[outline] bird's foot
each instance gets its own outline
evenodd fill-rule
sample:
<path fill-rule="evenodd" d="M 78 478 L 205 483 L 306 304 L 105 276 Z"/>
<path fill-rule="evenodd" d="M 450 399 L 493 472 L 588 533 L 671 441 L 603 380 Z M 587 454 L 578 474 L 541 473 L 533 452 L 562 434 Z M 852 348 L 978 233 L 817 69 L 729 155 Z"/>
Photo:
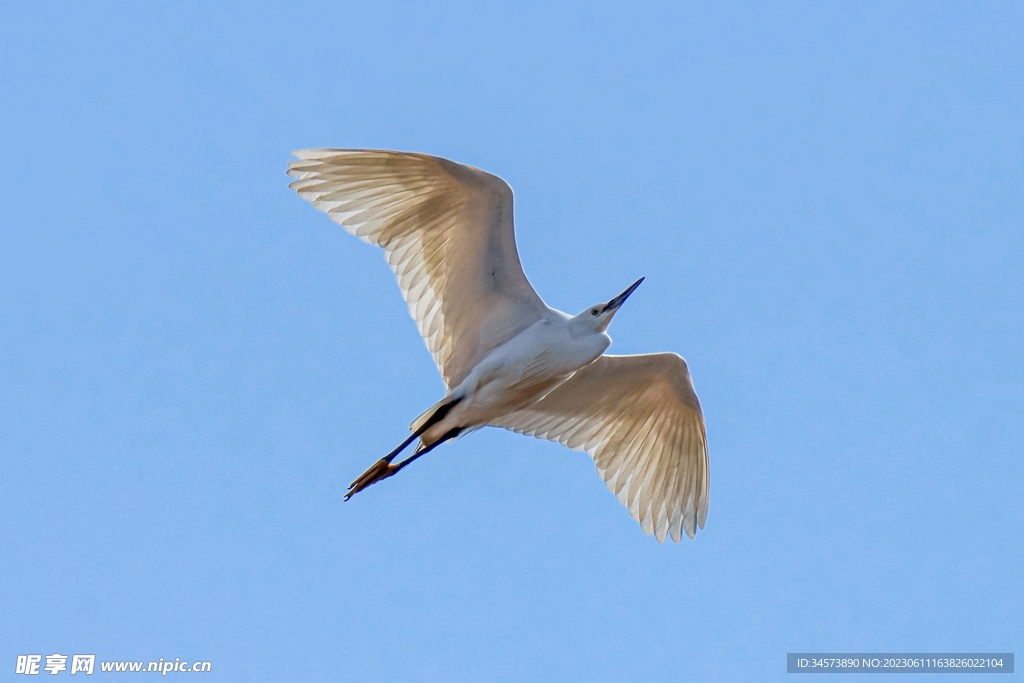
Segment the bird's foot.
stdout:
<path fill-rule="evenodd" d="M 396 473 L 401 469 L 401 465 L 391 465 L 389 458 L 382 458 L 372 465 L 350 485 L 343 499 L 346 501 L 360 491 L 379 481 L 388 478 Z"/>

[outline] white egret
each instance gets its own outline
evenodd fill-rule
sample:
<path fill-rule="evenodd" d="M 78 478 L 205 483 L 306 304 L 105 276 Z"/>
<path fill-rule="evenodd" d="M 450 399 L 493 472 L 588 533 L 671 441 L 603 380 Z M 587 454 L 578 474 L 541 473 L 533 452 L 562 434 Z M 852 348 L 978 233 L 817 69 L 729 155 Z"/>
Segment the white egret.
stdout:
<path fill-rule="evenodd" d="M 679 541 L 682 531 L 692 538 L 705 523 L 709 498 L 709 470 L 703 415 L 684 359 L 672 353 L 619 356 L 603 355 L 612 341 L 605 331 L 621 305 L 639 285 L 643 277 L 614 298 L 572 316 L 546 306 L 524 275 L 514 240 L 512 189 L 501 179 L 478 169 L 422 154 L 366 150 L 309 149 L 296 152 L 288 170 L 294 190 L 350 233 L 383 249 L 416 324 L 447 385 L 447 395 L 413 422 L 410 437 L 352 482 L 345 499 L 400 470 L 447 440 L 487 425 L 555 441 L 590 454 L 607 485 L 646 533 Z M 395 458 L 416 439 L 420 441 L 413 455 L 396 464 Z"/>

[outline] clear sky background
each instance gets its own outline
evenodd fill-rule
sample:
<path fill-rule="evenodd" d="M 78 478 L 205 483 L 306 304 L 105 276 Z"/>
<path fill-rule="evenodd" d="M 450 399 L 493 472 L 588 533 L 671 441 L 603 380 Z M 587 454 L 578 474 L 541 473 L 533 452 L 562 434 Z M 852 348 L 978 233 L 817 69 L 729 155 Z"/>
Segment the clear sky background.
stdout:
<path fill-rule="evenodd" d="M 1024 10 L 1016 2 L 652 3 L 334 3 L 8 3 L 0 11 L 0 677 L 13 677 L 16 654 L 95 653 L 100 660 L 212 660 L 211 681 L 781 681 L 787 651 L 1024 651 Z M 673 350 L 687 358 L 704 408 L 712 471 L 709 520 L 696 539 L 662 545 L 643 533 L 600 481 L 590 458 L 535 439 L 487 429 L 440 449 L 399 475 L 342 504 L 347 483 L 405 436 L 409 421 L 443 395 L 443 386 L 379 253 L 343 232 L 286 187 L 290 151 L 314 145 L 424 151 L 488 169 L 515 188 L 518 243 L 526 272 L 548 304 L 573 314 L 647 276 L 610 328 L 615 353 Z"/>

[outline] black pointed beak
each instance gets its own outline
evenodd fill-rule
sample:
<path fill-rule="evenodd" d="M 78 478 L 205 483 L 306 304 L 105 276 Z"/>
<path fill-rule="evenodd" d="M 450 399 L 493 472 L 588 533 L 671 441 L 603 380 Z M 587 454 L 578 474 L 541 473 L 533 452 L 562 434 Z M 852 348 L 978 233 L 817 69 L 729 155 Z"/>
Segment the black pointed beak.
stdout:
<path fill-rule="evenodd" d="M 621 306 L 625 301 L 644 280 L 646 278 L 642 277 L 641 278 L 628 287 L 625 291 L 608 302 L 603 308 L 602 313 L 614 310 Z"/>

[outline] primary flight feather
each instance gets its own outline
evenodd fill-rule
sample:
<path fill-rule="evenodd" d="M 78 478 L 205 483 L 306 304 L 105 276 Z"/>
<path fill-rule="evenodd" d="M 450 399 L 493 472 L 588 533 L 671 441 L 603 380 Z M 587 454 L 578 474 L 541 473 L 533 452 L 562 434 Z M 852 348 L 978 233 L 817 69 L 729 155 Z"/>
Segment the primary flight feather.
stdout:
<path fill-rule="evenodd" d="M 393 474 L 447 440 L 484 426 L 497 426 L 557 442 L 590 454 L 606 483 L 646 533 L 679 541 L 683 532 L 692 537 L 705 523 L 708 508 L 709 474 L 705 429 L 700 407 L 685 361 L 672 352 L 621 357 L 603 354 L 612 341 L 605 331 L 615 313 L 643 278 L 616 297 L 572 317 L 547 306 L 525 278 L 514 240 L 512 190 L 503 180 L 478 169 L 422 154 L 369 150 L 311 149 L 296 152 L 287 173 L 295 179 L 289 186 L 349 232 L 383 249 L 413 318 L 448 388 L 446 396 L 411 424 L 412 435 L 353 482 L 345 499 Z M 393 465 L 398 454 L 418 438 L 420 442 L 413 456 Z"/>

